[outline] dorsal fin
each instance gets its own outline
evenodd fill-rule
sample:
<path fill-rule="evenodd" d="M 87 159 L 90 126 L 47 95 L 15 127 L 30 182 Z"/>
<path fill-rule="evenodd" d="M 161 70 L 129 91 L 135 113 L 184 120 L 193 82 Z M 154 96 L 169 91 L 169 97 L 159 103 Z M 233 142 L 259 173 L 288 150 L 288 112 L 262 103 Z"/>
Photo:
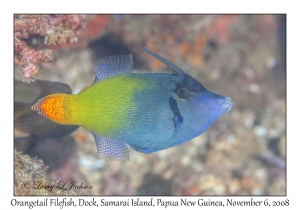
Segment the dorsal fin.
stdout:
<path fill-rule="evenodd" d="M 166 59 L 155 53 L 149 50 L 148 48 L 144 47 L 143 46 L 143 50 L 150 54 L 152 56 L 160 61 L 166 65 L 173 70 L 173 71 L 175 75 L 176 76 L 181 74 L 185 74 L 182 70 Z"/>
<path fill-rule="evenodd" d="M 103 80 L 112 76 L 115 76 L 121 74 L 131 73 L 133 66 L 132 54 L 127 54 L 129 55 L 120 55 L 110 56 L 99 59 L 96 63 L 94 67 L 95 79 L 94 83 Z"/>

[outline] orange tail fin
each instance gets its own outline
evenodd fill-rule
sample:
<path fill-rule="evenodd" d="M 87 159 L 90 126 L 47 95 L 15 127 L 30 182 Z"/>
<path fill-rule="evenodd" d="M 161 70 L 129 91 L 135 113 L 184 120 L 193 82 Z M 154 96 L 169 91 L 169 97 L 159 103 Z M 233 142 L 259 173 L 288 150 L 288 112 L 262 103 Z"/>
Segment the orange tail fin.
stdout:
<path fill-rule="evenodd" d="M 70 98 L 74 95 L 67 94 L 63 94 L 59 93 L 61 94 L 52 94 L 38 100 L 35 105 L 32 106 L 31 109 L 36 111 L 43 116 L 57 123 L 64 124 L 71 124 L 70 121 Z"/>

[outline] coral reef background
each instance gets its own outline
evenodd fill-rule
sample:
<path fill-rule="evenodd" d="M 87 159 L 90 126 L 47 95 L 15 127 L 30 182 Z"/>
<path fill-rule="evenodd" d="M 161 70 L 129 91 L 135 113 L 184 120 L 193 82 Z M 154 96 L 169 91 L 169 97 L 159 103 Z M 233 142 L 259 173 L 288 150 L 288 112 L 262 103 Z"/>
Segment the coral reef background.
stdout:
<path fill-rule="evenodd" d="M 143 52 L 142 47 L 145 46 L 166 58 L 197 79 L 206 87 L 214 92 L 231 97 L 234 104 L 230 112 L 219 119 L 202 135 L 182 145 L 148 155 L 130 151 L 130 161 L 106 161 L 98 158 L 93 137 L 89 131 L 79 128 L 70 135 L 57 139 L 49 139 L 39 138 L 33 135 L 15 141 L 15 148 L 37 160 L 42 159 L 47 168 L 39 166 L 36 173 L 45 173 L 50 184 L 52 179 L 73 181 L 94 187 L 88 191 L 74 190 L 73 194 L 107 195 L 286 195 L 286 32 L 286 15 L 73 15 L 69 16 L 49 15 L 15 15 L 15 79 L 30 82 L 35 79 L 61 82 L 69 85 L 75 94 L 92 83 L 94 79 L 92 68 L 97 59 L 109 55 L 132 53 L 134 62 L 134 72 L 171 72 L 164 65 Z M 23 170 L 19 168 L 20 157 L 25 156 L 15 151 L 15 194 L 31 195 L 39 192 L 20 191 L 16 181 L 23 181 L 16 174 Z"/>

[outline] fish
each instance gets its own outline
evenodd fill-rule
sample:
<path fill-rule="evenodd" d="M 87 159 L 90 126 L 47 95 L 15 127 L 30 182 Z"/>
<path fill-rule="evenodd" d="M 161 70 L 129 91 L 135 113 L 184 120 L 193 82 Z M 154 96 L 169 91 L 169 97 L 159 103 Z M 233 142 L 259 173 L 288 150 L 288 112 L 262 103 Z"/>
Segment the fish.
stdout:
<path fill-rule="evenodd" d="M 30 84 L 19 81 L 14 81 L 14 139 L 21 139 L 25 138 L 29 136 L 34 136 L 39 137 L 43 139 L 58 138 L 65 136 L 71 133 L 76 130 L 80 126 L 74 125 L 64 125 L 58 124 L 46 118 L 31 110 L 31 106 L 40 98 L 48 95 L 54 93 L 72 93 L 71 89 L 68 85 L 58 82 L 53 82 L 40 80 L 36 80 L 35 82 Z"/>
<path fill-rule="evenodd" d="M 133 65 L 132 54 L 108 56 L 100 59 L 94 66 L 95 79 L 92 85 L 78 94 L 52 94 L 40 99 L 32 106 L 32 110 L 36 111 L 43 116 L 57 123 L 72 125 L 78 125 L 90 130 L 96 142 L 97 152 L 101 158 L 109 160 L 129 159 L 128 145 L 137 152 L 148 154 L 179 145 L 198 136 L 207 130 L 219 116 L 230 111 L 233 104 L 230 97 L 215 94 L 204 87 L 201 83 L 166 59 L 143 46 L 143 50 L 169 67 L 174 73 L 132 73 Z"/>

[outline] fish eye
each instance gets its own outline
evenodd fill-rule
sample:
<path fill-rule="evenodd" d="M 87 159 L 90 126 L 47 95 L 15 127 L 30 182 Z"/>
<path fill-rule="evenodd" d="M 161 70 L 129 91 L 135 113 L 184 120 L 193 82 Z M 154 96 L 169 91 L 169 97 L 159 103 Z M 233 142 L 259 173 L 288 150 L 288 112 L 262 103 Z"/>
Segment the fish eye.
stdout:
<path fill-rule="evenodd" d="M 179 98 L 186 99 L 188 98 L 190 94 L 189 95 L 189 91 L 188 88 L 184 87 L 180 87 L 176 89 L 176 93 Z"/>

